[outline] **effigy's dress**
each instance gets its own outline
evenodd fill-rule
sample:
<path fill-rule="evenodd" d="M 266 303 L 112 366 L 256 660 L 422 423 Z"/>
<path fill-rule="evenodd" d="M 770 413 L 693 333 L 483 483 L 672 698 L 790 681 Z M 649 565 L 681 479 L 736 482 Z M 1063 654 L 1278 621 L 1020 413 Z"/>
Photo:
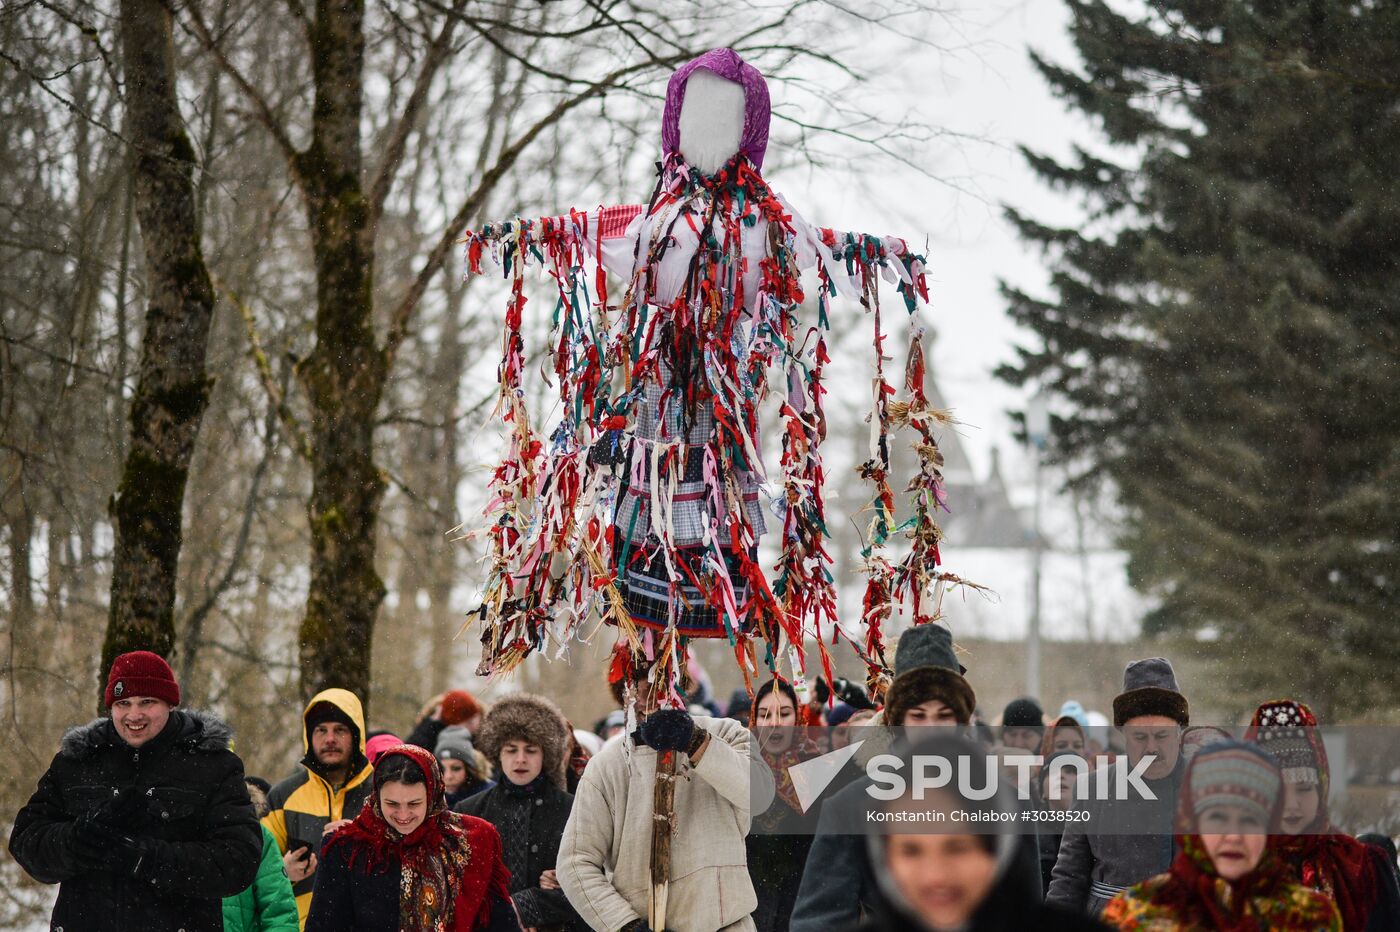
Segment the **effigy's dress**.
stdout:
<path fill-rule="evenodd" d="M 654 202 L 636 213 L 619 236 L 600 226 L 601 262 L 631 286 L 631 305 L 635 306 L 640 382 L 633 387 L 632 419 L 613 517 L 618 534 L 613 567 L 626 610 L 634 623 L 646 628 L 672 628 L 686 637 L 725 637 L 753 627 L 752 599 L 771 598 L 751 572 L 766 523 L 757 407 L 767 389 L 764 363 L 772 362 L 774 316 L 785 312 L 764 273 L 774 234 L 782 239 L 790 276 L 814 264 L 822 247 L 817 235 L 782 198 L 767 192 L 755 170 L 736 162 L 717 180 L 707 179 L 675 157 L 664 166 Z M 780 230 L 772 231 L 762 203 L 733 195 L 735 190 L 766 198 Z M 799 412 L 808 406 L 800 397 L 793 402 Z M 726 184 L 736 174 L 743 179 L 739 185 Z"/>

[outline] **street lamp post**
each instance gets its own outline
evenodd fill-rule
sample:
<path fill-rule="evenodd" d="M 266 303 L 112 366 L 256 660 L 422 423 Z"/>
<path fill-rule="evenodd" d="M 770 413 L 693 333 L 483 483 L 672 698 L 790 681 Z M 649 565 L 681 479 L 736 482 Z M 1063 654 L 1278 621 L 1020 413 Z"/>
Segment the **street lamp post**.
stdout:
<path fill-rule="evenodd" d="M 1049 439 L 1049 415 L 1047 399 L 1043 390 L 1038 390 L 1030 400 L 1026 412 L 1027 438 L 1035 459 L 1033 518 L 1031 607 L 1027 634 L 1027 693 L 1039 700 L 1041 696 L 1041 611 L 1042 567 L 1044 544 L 1042 530 L 1043 470 L 1044 453 Z"/>

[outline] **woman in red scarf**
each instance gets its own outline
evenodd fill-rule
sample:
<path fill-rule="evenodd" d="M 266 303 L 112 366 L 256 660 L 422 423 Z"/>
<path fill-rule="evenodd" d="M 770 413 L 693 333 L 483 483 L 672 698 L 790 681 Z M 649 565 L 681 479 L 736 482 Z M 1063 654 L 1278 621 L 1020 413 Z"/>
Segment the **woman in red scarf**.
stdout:
<path fill-rule="evenodd" d="M 1252 745 L 1232 741 L 1216 743 L 1200 751 L 1189 766 L 1178 802 L 1178 852 L 1168 872 L 1126 889 L 1109 902 L 1100 918 L 1107 924 L 1131 932 L 1210 929 L 1225 932 L 1340 932 L 1342 925 L 1335 906 L 1328 898 L 1295 882 L 1278 856 L 1276 835 L 1282 804 L 1282 780 L 1278 768 L 1268 756 Z"/>
<path fill-rule="evenodd" d="M 440 768 L 432 753 L 406 743 L 386 750 L 375 766 L 373 794 L 356 818 L 329 837 L 323 848 L 305 932 L 517 932 L 521 929 L 508 895 L 509 873 L 502 859 L 502 843 L 494 826 L 480 819 L 451 812 L 446 806 Z"/>
<path fill-rule="evenodd" d="M 746 840 L 749 872 L 759 903 L 753 914 L 756 932 L 786 932 L 800 885 L 819 811 L 804 813 L 788 769 L 822 753 L 807 737 L 808 722 L 803 720 L 805 708 L 798 701 L 794 688 L 787 682 L 772 678 L 757 690 L 750 710 L 749 725 L 754 734 L 762 757 L 773 773 L 776 795 L 766 811 L 753 813 L 751 831 Z"/>
<path fill-rule="evenodd" d="M 1264 702 L 1256 711 L 1245 737 L 1271 754 L 1281 766 L 1285 788 L 1282 824 L 1281 854 L 1295 877 L 1309 888 L 1323 892 L 1335 901 L 1342 916 L 1344 932 L 1377 932 L 1400 929 L 1400 890 L 1379 849 L 1363 844 L 1331 825 L 1328 810 L 1330 774 L 1327 756 L 1315 715 L 1306 705 L 1290 700 Z"/>

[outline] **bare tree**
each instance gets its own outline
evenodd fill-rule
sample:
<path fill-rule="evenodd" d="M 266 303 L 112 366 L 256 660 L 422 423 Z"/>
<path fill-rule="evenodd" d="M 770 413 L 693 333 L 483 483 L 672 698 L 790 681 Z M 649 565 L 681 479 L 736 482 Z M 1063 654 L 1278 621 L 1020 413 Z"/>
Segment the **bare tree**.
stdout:
<path fill-rule="evenodd" d="M 177 105 L 175 56 L 169 8 L 158 0 L 121 0 L 120 15 L 128 129 L 133 147 L 134 205 L 140 224 L 149 294 L 138 385 L 130 407 L 131 441 L 112 510 L 116 529 L 108 628 L 99 671 L 118 654 L 139 647 L 168 655 L 175 645 L 174 606 L 182 530 L 182 505 L 194 444 L 208 400 L 210 386 L 204 365 L 215 297 L 202 254 L 193 179 L 196 158 Z"/>

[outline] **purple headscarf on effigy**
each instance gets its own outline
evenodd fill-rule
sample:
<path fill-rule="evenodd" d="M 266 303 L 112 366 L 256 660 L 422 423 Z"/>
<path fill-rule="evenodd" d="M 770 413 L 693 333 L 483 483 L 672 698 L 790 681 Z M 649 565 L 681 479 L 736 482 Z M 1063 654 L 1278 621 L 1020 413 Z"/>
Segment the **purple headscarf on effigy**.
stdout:
<path fill-rule="evenodd" d="M 769 94 L 765 79 L 757 69 L 747 63 L 733 49 L 723 48 L 709 51 L 679 68 L 669 79 L 663 116 L 662 136 L 663 152 L 669 154 L 678 151 L 680 139 L 680 113 L 687 81 L 696 69 L 703 68 L 742 86 L 745 92 L 745 116 L 740 150 L 757 168 L 761 168 L 768 141 L 771 112 Z"/>

